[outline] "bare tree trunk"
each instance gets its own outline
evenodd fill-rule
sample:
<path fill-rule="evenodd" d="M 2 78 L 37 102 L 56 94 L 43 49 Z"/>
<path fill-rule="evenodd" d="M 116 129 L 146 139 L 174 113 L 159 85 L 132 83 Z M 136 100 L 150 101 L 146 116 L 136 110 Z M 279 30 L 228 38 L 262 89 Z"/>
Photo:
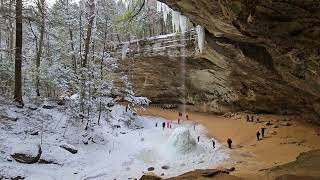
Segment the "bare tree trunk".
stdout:
<path fill-rule="evenodd" d="M 67 10 L 67 15 L 68 27 L 69 31 L 70 43 L 72 54 L 72 56 L 73 68 L 76 75 L 77 67 L 77 63 L 75 54 L 74 49 L 73 34 L 73 33 L 70 22 L 69 7 L 69 1 L 67 0 L 67 6 L 66 4 L 67 8 L 66 6 Z"/>
<path fill-rule="evenodd" d="M 42 55 L 43 43 L 44 38 L 45 24 L 44 4 L 44 0 L 40 0 L 39 5 L 39 11 L 41 15 L 40 33 L 39 43 L 38 51 L 36 57 L 36 72 L 37 70 L 36 77 L 36 92 L 37 96 L 40 96 L 40 81 L 39 77 L 40 73 L 40 64 Z"/>
<path fill-rule="evenodd" d="M 0 64 L 2 61 L 2 51 L 1 53 L 2 49 L 2 32 L 0 29 Z M 0 2 L 3 4 L 3 1 Z"/>
<path fill-rule="evenodd" d="M 87 68 L 88 60 L 88 56 L 90 48 L 92 31 L 93 24 L 95 16 L 95 1 L 93 0 L 88 0 L 87 3 L 88 8 L 87 21 L 88 19 L 87 32 L 85 42 L 85 47 L 82 62 L 81 61 L 81 66 L 83 70 Z M 81 97 L 80 109 L 83 113 L 84 112 L 85 90 L 86 74 L 88 72 L 82 72 L 82 76 L 81 81 L 82 81 L 81 86 L 81 94 L 80 99 Z"/>
<path fill-rule="evenodd" d="M 101 80 L 100 84 L 100 88 L 101 88 L 103 81 L 103 64 L 106 48 L 107 31 L 107 19 L 106 21 L 106 25 L 104 35 L 104 41 L 103 41 L 104 43 L 102 57 L 100 63 L 100 80 Z M 101 117 L 102 105 L 101 96 L 100 94 L 99 108 L 98 123 L 98 125 L 100 125 L 100 121 Z"/>
<path fill-rule="evenodd" d="M 16 39 L 15 58 L 15 81 L 14 98 L 15 102 L 16 102 L 21 105 L 23 105 L 22 94 L 22 76 L 21 72 L 22 66 L 22 5 L 22 0 L 16 0 L 16 9 L 15 7 L 16 15 Z"/>
<path fill-rule="evenodd" d="M 9 12 L 10 10 L 9 14 L 11 17 L 9 17 L 9 35 L 10 33 L 9 38 L 9 56 L 10 62 L 13 62 L 13 58 L 14 44 L 14 32 L 13 28 L 14 29 L 13 25 L 12 18 L 10 18 L 13 16 L 11 12 L 11 11 L 13 4 L 13 0 L 10 0 L 9 3 Z"/>
<path fill-rule="evenodd" d="M 72 58 L 74 71 L 76 74 L 77 70 L 77 63 L 75 54 L 74 49 L 73 34 L 73 30 L 72 32 L 71 28 L 69 24 L 69 30 L 70 42 L 72 54 Z"/>

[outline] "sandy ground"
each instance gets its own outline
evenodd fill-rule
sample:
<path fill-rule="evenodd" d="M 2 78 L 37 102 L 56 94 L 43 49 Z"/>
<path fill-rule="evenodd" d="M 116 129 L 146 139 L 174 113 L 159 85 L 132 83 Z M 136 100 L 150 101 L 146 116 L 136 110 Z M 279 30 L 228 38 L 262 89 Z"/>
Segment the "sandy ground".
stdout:
<path fill-rule="evenodd" d="M 305 152 L 314 149 L 320 149 L 320 136 L 316 135 L 320 127 L 307 123 L 301 119 L 291 116 L 267 115 L 254 115 L 254 122 L 246 122 L 246 113 L 241 113 L 233 114 L 232 117 L 226 117 L 201 113 L 191 112 L 187 112 L 190 121 L 203 124 L 207 128 L 209 136 L 213 137 L 226 146 L 226 140 L 229 136 L 233 141 L 233 147 L 230 151 L 231 159 L 220 166 L 227 168 L 234 167 L 236 170 L 230 174 L 251 179 L 255 179 L 265 177 L 265 170 L 271 167 L 293 161 L 301 152 Z M 142 115 L 160 116 L 169 120 L 177 120 L 178 116 L 178 110 L 169 110 L 156 107 L 150 107 L 145 111 L 138 112 Z M 257 142 L 256 132 L 263 127 L 266 127 L 265 138 Z M 269 120 L 272 125 L 265 125 Z M 285 123 L 289 123 L 289 126 L 284 126 Z M 259 122 L 257 122 L 257 118 L 259 118 Z"/>

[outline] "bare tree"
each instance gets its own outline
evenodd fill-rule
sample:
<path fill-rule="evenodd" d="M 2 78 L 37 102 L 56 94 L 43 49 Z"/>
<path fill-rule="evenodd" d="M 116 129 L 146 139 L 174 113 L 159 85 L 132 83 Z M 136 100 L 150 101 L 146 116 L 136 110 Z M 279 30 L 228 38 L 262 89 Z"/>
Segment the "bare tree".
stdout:
<path fill-rule="evenodd" d="M 83 70 L 87 68 L 88 60 L 88 56 L 90 48 L 92 31 L 94 19 L 95 17 L 95 0 L 88 0 L 86 3 L 88 8 L 87 15 L 86 13 L 88 23 L 87 27 L 87 31 L 85 41 L 85 45 L 81 66 Z M 85 91 L 86 73 L 88 72 L 82 72 L 81 83 L 81 99 L 80 110 L 83 114 L 84 112 Z"/>
<path fill-rule="evenodd" d="M 22 0 L 16 0 L 16 39 L 15 58 L 15 81 L 14 98 L 15 102 L 16 102 L 21 105 L 23 105 L 22 94 L 22 76 L 21 72 L 22 66 L 22 9 L 23 3 L 22 5 Z"/>
<path fill-rule="evenodd" d="M 40 81 L 39 77 L 40 71 L 40 65 L 42 54 L 43 44 L 44 40 L 45 24 L 45 0 L 38 0 L 37 2 L 38 12 L 39 10 L 41 20 L 40 21 L 40 33 L 38 50 L 36 56 L 36 92 L 37 96 L 40 96 Z"/>

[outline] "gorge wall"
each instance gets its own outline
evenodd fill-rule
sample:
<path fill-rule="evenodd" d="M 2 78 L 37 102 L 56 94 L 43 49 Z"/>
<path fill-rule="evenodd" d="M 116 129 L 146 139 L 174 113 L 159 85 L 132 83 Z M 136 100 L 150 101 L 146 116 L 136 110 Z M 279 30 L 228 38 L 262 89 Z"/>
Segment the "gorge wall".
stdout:
<path fill-rule="evenodd" d="M 192 58 L 187 58 L 186 63 L 187 70 L 186 75 L 187 88 L 186 93 L 188 102 L 195 105 L 196 110 L 205 112 L 224 113 L 229 111 L 248 110 L 258 112 L 289 114 L 307 114 L 316 117 L 320 115 L 320 12 L 320 1 L 315 0 L 184 0 L 160 0 L 189 18 L 193 23 L 203 25 L 206 29 L 206 50 L 201 54 L 197 54 Z M 136 83 L 135 88 L 138 93 L 149 97 L 155 102 L 173 102 L 181 100 L 181 86 L 180 59 L 163 56 L 149 58 L 140 58 L 136 63 L 137 71 L 134 79 Z"/>

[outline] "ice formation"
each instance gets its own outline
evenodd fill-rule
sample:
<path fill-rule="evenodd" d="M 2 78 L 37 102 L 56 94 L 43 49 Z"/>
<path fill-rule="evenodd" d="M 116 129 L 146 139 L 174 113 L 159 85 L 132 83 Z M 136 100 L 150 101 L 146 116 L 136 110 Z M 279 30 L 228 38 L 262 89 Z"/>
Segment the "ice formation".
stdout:
<path fill-rule="evenodd" d="M 187 26 L 188 18 L 185 16 L 181 15 L 181 13 L 173 10 L 171 9 L 165 4 L 161 2 L 157 1 L 157 12 L 162 13 L 165 24 L 166 24 L 168 15 L 170 12 L 172 15 L 172 22 L 173 30 L 176 32 L 180 32 L 185 33 L 183 32 L 187 31 Z M 203 27 L 199 25 L 197 25 L 196 29 L 197 35 L 198 47 L 201 53 L 203 51 L 205 43 L 205 31 Z"/>
<path fill-rule="evenodd" d="M 165 4 L 158 1 L 157 2 L 157 12 L 159 12 L 163 14 L 163 17 L 165 25 L 166 25 L 167 21 L 167 18 L 169 14 L 172 10 Z"/>
<path fill-rule="evenodd" d="M 205 40 L 205 31 L 203 27 L 199 25 L 198 24 L 196 28 L 197 36 L 197 40 L 199 49 L 202 54 L 203 48 L 204 50 Z"/>
<path fill-rule="evenodd" d="M 179 32 L 180 28 L 180 16 L 181 16 L 180 12 L 174 11 L 172 11 L 172 26 L 175 32 Z"/>
<path fill-rule="evenodd" d="M 122 50 L 122 59 L 123 61 L 126 57 L 127 51 L 128 53 L 129 42 L 125 42 L 123 45 Z"/>
<path fill-rule="evenodd" d="M 188 129 L 184 127 L 178 127 L 180 128 L 176 128 L 169 138 L 168 141 L 167 146 L 168 144 L 168 148 L 178 153 L 184 154 L 194 151 L 192 150 L 196 150 L 196 145 L 197 145 L 195 141 L 192 137 L 190 133 L 189 129 Z"/>
<path fill-rule="evenodd" d="M 181 14 L 179 20 L 180 18 L 180 22 L 179 25 L 180 23 L 180 28 L 181 32 L 183 32 L 187 31 L 187 17 L 182 15 Z"/>

